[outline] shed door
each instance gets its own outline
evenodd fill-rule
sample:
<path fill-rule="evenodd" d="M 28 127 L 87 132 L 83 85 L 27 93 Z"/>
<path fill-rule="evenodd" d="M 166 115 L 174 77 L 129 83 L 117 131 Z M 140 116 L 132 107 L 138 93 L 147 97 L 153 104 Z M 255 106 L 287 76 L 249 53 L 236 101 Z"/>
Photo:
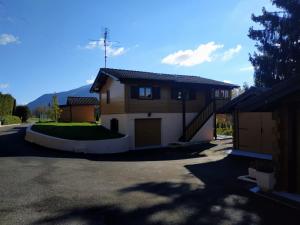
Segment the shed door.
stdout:
<path fill-rule="evenodd" d="M 138 147 L 161 145 L 161 119 L 135 119 L 135 146 Z"/>
<path fill-rule="evenodd" d="M 239 113 L 239 149 L 248 151 L 252 151 L 260 153 L 272 153 L 272 128 L 273 124 L 272 117 L 272 113 L 268 112 L 247 112 L 243 113 Z"/>

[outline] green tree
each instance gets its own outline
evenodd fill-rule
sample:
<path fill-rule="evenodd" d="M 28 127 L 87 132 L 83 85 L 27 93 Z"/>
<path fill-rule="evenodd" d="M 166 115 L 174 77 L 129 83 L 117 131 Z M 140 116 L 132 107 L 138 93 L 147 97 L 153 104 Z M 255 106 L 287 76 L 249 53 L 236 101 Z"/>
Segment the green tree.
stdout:
<path fill-rule="evenodd" d="M 15 99 L 9 94 L 2 94 L 0 91 L 0 117 L 8 115 L 12 115 L 12 114 L 14 110 L 15 103 Z"/>
<path fill-rule="evenodd" d="M 254 76 L 255 85 L 259 87 L 271 87 L 275 84 L 292 76 L 300 74 L 300 0 L 271 0 L 272 4 L 279 8 L 274 12 L 270 12 L 263 8 L 262 11 L 262 15 L 256 16 L 252 14 L 252 20 L 260 25 L 263 29 L 250 27 L 248 36 L 252 39 L 256 41 L 256 45 L 257 51 L 250 55 L 250 61 L 255 69 Z"/>
<path fill-rule="evenodd" d="M 22 122 L 26 122 L 27 120 L 30 116 L 30 114 L 31 114 L 29 109 L 28 106 L 22 105 L 18 105 L 20 106 L 16 106 L 15 110 L 14 115 L 19 117 L 20 118 Z"/>
<path fill-rule="evenodd" d="M 57 122 L 60 117 L 61 111 L 59 107 L 57 95 L 56 94 L 52 96 L 52 100 L 51 109 L 52 119 Z"/>

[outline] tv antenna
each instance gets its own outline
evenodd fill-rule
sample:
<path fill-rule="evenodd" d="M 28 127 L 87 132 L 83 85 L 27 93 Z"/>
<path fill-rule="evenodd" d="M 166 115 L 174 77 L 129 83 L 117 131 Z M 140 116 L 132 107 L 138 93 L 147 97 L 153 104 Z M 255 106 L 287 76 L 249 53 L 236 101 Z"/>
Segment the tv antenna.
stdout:
<path fill-rule="evenodd" d="M 112 42 L 108 40 L 109 36 L 109 30 L 106 26 L 106 28 L 104 28 L 103 34 L 103 38 L 102 38 L 95 40 L 90 40 L 96 42 L 100 45 L 103 40 L 104 56 L 104 66 L 106 69 L 107 64 L 108 52 L 107 50 L 109 46 L 110 47 L 114 44 L 119 42 Z"/>
<path fill-rule="evenodd" d="M 107 59 L 107 42 L 108 32 L 108 28 L 105 28 L 104 33 L 104 41 L 103 39 L 104 43 L 104 53 L 105 51 L 104 55 L 105 67 L 106 69 Z"/>

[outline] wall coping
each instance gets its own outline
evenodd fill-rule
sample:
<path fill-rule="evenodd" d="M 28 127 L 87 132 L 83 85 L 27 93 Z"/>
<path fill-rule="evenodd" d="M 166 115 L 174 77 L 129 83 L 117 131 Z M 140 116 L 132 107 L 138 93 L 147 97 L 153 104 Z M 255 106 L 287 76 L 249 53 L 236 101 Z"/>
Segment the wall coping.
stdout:
<path fill-rule="evenodd" d="M 129 150 L 129 136 L 127 135 L 123 137 L 119 138 L 108 139 L 96 140 L 77 140 L 65 139 L 47 135 L 31 130 L 32 125 L 27 127 L 26 131 L 25 140 L 29 142 L 34 143 L 41 146 L 54 149 L 59 150 L 74 152 L 90 153 L 95 154 L 107 154 L 125 152 Z"/>

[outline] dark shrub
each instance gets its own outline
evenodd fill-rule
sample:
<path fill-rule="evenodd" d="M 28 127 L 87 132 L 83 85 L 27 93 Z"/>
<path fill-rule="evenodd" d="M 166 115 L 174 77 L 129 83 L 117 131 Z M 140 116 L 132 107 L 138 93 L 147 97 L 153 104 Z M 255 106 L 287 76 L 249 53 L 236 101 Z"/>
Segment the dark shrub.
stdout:
<path fill-rule="evenodd" d="M 19 116 L 17 117 L 21 118 L 22 122 L 26 122 L 27 120 L 30 116 L 30 111 L 28 107 L 29 106 L 27 106 L 20 105 L 16 107 L 14 115 Z"/>

